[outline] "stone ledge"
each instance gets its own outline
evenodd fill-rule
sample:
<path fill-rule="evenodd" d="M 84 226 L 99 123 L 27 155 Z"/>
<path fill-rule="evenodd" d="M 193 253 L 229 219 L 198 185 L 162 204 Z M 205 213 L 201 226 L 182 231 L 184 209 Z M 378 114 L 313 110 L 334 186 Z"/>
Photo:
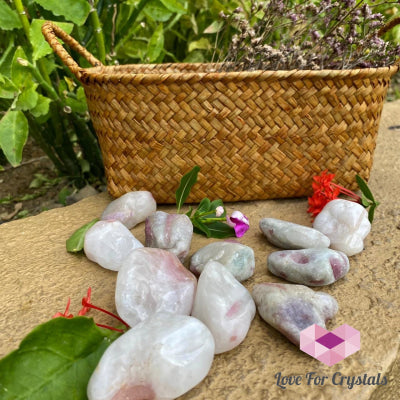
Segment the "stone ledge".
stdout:
<path fill-rule="evenodd" d="M 333 367 L 328 367 L 297 349 L 280 334 L 256 316 L 245 341 L 237 348 L 227 353 L 216 356 L 211 371 L 205 380 L 180 399 L 218 399 L 240 400 L 245 399 L 348 399 L 395 400 L 400 392 L 399 349 L 400 314 L 399 282 L 400 274 L 400 192 L 399 184 L 400 164 L 398 153 L 400 146 L 400 130 L 387 129 L 391 126 L 400 125 L 400 101 L 385 104 L 370 182 L 371 189 L 382 204 L 377 211 L 372 231 L 367 239 L 365 252 L 350 258 L 351 268 L 347 276 L 333 285 L 319 289 L 333 295 L 339 303 L 339 312 L 326 328 L 332 329 L 346 323 L 361 331 L 361 350 Z M 99 215 L 110 200 L 109 195 L 101 194 L 64 208 L 48 211 L 37 216 L 0 225 L 0 250 L 2 290 L 0 294 L 0 357 L 16 348 L 23 337 L 35 326 L 48 320 L 55 312 L 64 310 L 67 299 L 71 296 L 71 312 L 76 313 L 88 286 L 92 287 L 92 298 L 95 303 L 114 311 L 114 292 L 116 273 L 101 268 L 80 255 L 67 254 L 64 242 L 75 229 Z M 266 256 L 275 249 L 268 244 L 259 231 L 258 222 L 261 217 L 273 217 L 309 225 L 306 199 L 290 199 L 228 204 L 228 210 L 240 209 L 248 216 L 252 225 L 250 230 L 240 241 L 254 248 L 256 256 L 256 273 L 244 284 L 251 290 L 255 283 L 266 281 L 275 282 L 281 281 L 266 271 Z M 350 390 L 344 386 L 336 386 L 329 382 L 322 386 L 309 386 L 305 383 L 282 390 L 276 384 L 275 374 L 304 376 L 311 371 L 331 377 L 336 371 L 346 376 L 385 375 L 389 382 L 386 386 L 356 386 Z M 191 253 L 212 241 L 196 235 L 193 241 Z M 142 224 L 132 230 L 139 240 L 144 240 L 144 228 Z M 100 317 L 94 312 L 90 314 L 100 322 L 109 323 L 107 318 Z M 166 206 L 160 210 L 173 211 L 174 207 Z"/>

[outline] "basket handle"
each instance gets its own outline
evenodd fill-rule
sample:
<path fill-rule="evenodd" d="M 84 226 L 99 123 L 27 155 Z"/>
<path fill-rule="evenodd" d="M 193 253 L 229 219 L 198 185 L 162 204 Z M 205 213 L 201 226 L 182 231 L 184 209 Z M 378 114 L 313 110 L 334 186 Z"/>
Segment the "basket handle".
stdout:
<path fill-rule="evenodd" d="M 47 21 L 42 25 L 42 34 L 53 50 L 76 77 L 79 81 L 82 74 L 82 69 L 60 43 L 57 39 L 58 38 L 62 39 L 70 48 L 76 51 L 88 61 L 93 66 L 103 66 L 103 64 L 73 38 L 58 26 L 51 22 Z"/>

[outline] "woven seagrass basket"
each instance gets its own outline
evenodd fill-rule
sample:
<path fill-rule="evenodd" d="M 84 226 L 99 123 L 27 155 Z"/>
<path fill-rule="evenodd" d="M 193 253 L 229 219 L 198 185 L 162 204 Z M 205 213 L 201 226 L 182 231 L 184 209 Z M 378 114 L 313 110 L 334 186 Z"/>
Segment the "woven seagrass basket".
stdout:
<path fill-rule="evenodd" d="M 368 180 L 371 170 L 381 112 L 391 77 L 399 70 L 397 64 L 390 67 L 347 70 L 317 70 L 218 72 L 218 64 L 172 64 L 105 66 L 75 40 L 51 22 L 43 25 L 43 34 L 55 52 L 83 85 L 91 118 L 100 143 L 110 195 L 117 197 L 131 190 L 150 190 L 158 203 L 174 203 L 176 190 L 182 176 L 196 165 L 200 165 L 199 181 L 188 200 L 192 202 L 200 201 L 203 197 L 220 198 L 226 201 L 252 200 L 303 196 L 310 194 L 312 177 L 326 169 L 336 174 L 336 182 L 350 189 L 356 189 L 355 174 Z M 58 41 L 57 37 L 88 60 L 93 67 L 81 68 Z"/>

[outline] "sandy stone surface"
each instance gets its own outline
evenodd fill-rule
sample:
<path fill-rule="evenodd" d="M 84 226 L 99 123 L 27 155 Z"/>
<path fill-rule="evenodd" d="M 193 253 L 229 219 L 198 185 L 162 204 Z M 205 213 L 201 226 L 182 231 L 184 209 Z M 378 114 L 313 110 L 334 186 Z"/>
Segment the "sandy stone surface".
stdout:
<path fill-rule="evenodd" d="M 331 330 L 347 323 L 361 332 L 361 350 L 336 365 L 329 367 L 302 352 L 256 315 L 246 339 L 240 346 L 229 352 L 216 356 L 211 371 L 205 380 L 181 398 L 187 400 L 214 399 L 238 400 L 311 399 L 355 399 L 392 400 L 399 398 L 400 388 L 399 348 L 400 316 L 400 162 L 399 158 L 400 140 L 400 128 L 388 129 L 400 125 L 400 102 L 385 104 L 370 183 L 373 193 L 381 202 L 363 252 L 350 258 L 350 271 L 344 278 L 329 286 L 313 289 L 324 291 L 335 297 L 340 305 L 338 315 L 326 325 Z M 71 312 L 76 313 L 80 308 L 80 302 L 88 287 L 92 286 L 92 300 L 97 305 L 115 311 L 114 296 L 116 273 L 102 268 L 87 260 L 83 254 L 75 255 L 65 252 L 65 240 L 81 225 L 100 215 L 110 200 L 109 195 L 103 194 L 89 198 L 69 207 L 48 211 L 37 216 L 0 225 L 0 280 L 2 287 L 0 294 L 0 357 L 16 348 L 23 337 L 35 326 L 46 321 L 57 311 L 63 312 L 67 301 L 71 296 Z M 265 240 L 258 227 L 259 219 L 266 217 L 278 218 L 310 226 L 306 198 L 229 204 L 228 211 L 239 209 L 249 217 L 252 229 L 239 241 L 254 248 L 256 256 L 256 274 L 244 284 L 250 291 L 257 282 L 282 282 L 266 270 L 266 256 L 276 249 Z M 336 372 L 346 377 L 376 377 L 379 373 L 387 378 L 388 385 L 359 385 L 349 389 L 346 384 L 334 385 L 331 379 Z M 282 389 L 276 385 L 275 375 L 279 372 L 283 375 L 298 375 L 302 377 L 301 384 Z M 324 385 L 307 385 L 306 375 L 309 371 L 327 377 Z M 190 254 L 216 239 L 208 239 L 195 235 Z M 144 243 L 144 223 L 131 230 Z M 98 322 L 113 323 L 92 310 L 90 314 Z M 159 208 L 168 212 L 175 208 L 168 206 Z"/>

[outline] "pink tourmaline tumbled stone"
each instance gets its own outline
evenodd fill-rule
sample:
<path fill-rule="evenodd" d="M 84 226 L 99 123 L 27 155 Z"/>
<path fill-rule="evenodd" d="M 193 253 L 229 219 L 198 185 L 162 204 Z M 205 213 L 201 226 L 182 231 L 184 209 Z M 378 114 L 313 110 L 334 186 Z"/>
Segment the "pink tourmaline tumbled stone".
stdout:
<path fill-rule="evenodd" d="M 200 276 L 199 280 L 193 308 L 192 315 L 202 321 L 209 328 L 215 339 L 215 353 L 218 354 L 228 351 L 239 345 L 245 338 L 255 314 L 255 304 L 248 290 L 236 280 L 230 271 L 220 263 L 213 261 L 209 261 Z"/>
<path fill-rule="evenodd" d="M 182 263 L 183 263 L 189 253 L 193 232 L 193 225 L 189 217 L 184 214 L 169 214 L 162 211 L 158 211 L 147 217 L 145 225 L 145 243 L 146 247 L 161 248 L 169 251 L 176 255 Z"/>
<path fill-rule="evenodd" d="M 175 255 L 165 250 L 153 248 L 139 248 L 131 252 L 123 262 L 117 277 L 115 298 L 118 314 L 132 327 L 141 321 L 158 312 L 168 312 L 178 314 L 189 315 L 192 309 L 197 283 L 195 276 L 183 266 Z"/>
<path fill-rule="evenodd" d="M 349 270 L 349 261 L 347 256 L 341 252 L 329 249 L 304 249 L 300 250 L 289 250 L 273 252 L 268 256 L 267 263 L 268 268 L 271 273 L 288 281 L 302 284 L 310 286 L 321 286 L 330 284 L 345 276 Z"/>
<path fill-rule="evenodd" d="M 209 371 L 214 357 L 214 340 L 208 328 L 200 321 L 192 317 L 166 313 L 157 313 L 126 332 L 117 339 L 107 348 L 92 375 L 88 384 L 87 393 L 89 400 L 173 400 L 184 394 L 203 380 Z"/>
<path fill-rule="evenodd" d="M 257 306 L 258 311 L 264 320 L 288 338 L 292 342 L 298 346 L 300 342 L 300 332 L 304 329 L 311 325 L 316 324 L 324 328 L 327 320 L 332 319 L 338 310 L 338 305 L 335 299 L 331 296 L 322 292 L 315 292 L 311 289 L 302 285 L 267 283 L 255 284 L 252 294 L 254 300 Z"/>
<path fill-rule="evenodd" d="M 125 194 L 117 199 L 113 200 L 106 208 L 102 214 L 101 220 L 117 220 L 121 222 L 129 229 L 133 228 L 137 224 L 144 221 L 151 214 L 156 211 L 156 203 L 151 193 L 147 191 L 134 191 Z"/>

